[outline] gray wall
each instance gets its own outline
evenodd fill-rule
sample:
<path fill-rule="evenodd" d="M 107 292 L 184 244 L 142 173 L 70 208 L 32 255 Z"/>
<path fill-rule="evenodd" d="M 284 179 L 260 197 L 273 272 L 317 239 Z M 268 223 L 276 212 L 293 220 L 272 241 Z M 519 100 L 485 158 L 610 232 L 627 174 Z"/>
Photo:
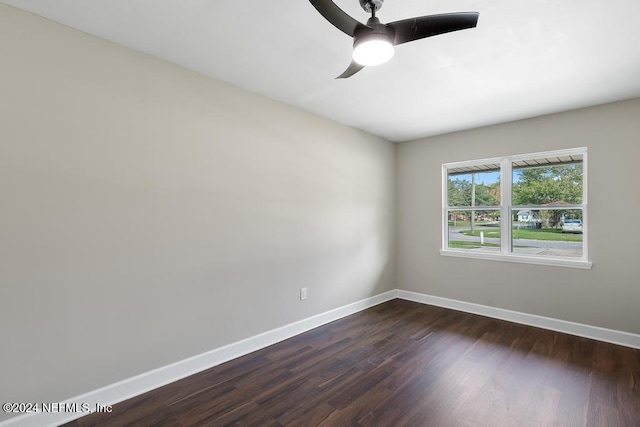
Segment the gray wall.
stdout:
<path fill-rule="evenodd" d="M 398 195 L 398 287 L 405 290 L 640 334 L 640 269 L 640 228 L 637 220 L 640 209 L 640 99 L 627 101 L 399 144 L 397 152 Z M 588 147 L 589 252 L 593 270 L 586 270 L 445 257 L 439 254 L 441 243 L 441 165 L 445 163 L 582 146 Z"/>
<path fill-rule="evenodd" d="M 0 402 L 58 401 L 209 350 L 394 288 L 395 147 L 389 142 L 204 77 L 197 74 L 0 4 L 0 367 Z M 309 300 L 299 301 L 299 287 L 308 287 Z"/>

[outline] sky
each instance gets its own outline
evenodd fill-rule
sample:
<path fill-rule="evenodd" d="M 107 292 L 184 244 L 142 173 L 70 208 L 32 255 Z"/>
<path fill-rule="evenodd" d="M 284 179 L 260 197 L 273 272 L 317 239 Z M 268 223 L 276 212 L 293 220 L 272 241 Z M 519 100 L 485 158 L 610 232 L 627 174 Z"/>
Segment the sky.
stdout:
<path fill-rule="evenodd" d="M 476 184 L 483 184 L 489 186 L 495 183 L 500 182 L 500 171 L 495 171 L 493 172 L 480 172 L 476 173 Z M 465 174 L 463 175 L 457 175 L 455 178 L 471 182 L 471 174 Z M 518 182 L 520 179 L 520 170 L 514 170 L 513 177 L 513 182 Z"/>
<path fill-rule="evenodd" d="M 483 184 L 489 186 L 495 183 L 500 182 L 500 174 L 499 170 L 494 172 L 477 172 L 475 175 L 475 180 L 476 184 Z M 466 174 L 460 175 L 455 176 L 455 178 L 471 182 L 471 174 Z"/>

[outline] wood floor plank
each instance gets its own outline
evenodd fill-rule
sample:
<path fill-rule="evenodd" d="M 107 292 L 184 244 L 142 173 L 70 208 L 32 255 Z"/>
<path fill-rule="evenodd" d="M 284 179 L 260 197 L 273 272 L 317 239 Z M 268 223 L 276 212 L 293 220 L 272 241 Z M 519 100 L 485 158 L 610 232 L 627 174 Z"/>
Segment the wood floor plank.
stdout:
<path fill-rule="evenodd" d="M 640 350 L 623 347 L 536 328 L 401 300 L 393 300 L 313 330 L 115 405 L 111 414 L 93 414 L 67 424 L 67 427 L 105 426 L 384 426 L 640 426 Z"/>

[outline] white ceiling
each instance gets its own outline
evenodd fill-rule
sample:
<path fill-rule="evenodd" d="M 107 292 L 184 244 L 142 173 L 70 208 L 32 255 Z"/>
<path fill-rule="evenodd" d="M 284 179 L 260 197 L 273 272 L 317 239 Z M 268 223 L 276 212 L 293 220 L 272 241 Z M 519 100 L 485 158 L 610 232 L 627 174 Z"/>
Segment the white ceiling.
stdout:
<path fill-rule="evenodd" d="M 383 137 L 391 141 L 402 141 L 640 96 L 640 0 L 387 0 L 378 15 L 382 22 L 438 13 L 478 10 L 480 16 L 477 28 L 442 35 L 398 46 L 394 58 L 382 66 L 367 68 L 349 79 L 334 80 L 350 63 L 352 39 L 328 23 L 307 0 L 0 0 L 94 35 L 152 55 L 237 86 Z M 335 0 L 336 4 L 362 23 L 368 18 L 357 0 Z"/>

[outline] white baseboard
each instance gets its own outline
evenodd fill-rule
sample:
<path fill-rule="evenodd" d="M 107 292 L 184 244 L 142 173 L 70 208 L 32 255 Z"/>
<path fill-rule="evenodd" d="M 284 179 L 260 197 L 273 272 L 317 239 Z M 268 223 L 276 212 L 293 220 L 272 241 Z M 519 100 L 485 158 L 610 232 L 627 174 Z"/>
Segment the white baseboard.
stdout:
<path fill-rule="evenodd" d="M 514 311 L 434 296 L 402 290 L 397 290 L 398 298 L 425 304 L 432 305 L 503 320 L 569 334 L 633 348 L 640 348 L 640 335 L 583 324 Z"/>
<path fill-rule="evenodd" d="M 93 406 L 97 403 L 104 405 L 112 405 L 205 370 L 225 362 L 271 345 L 312 329 L 393 299 L 397 298 L 397 292 L 393 290 L 322 313 L 210 351 L 136 376 L 64 401 L 70 404 L 77 403 L 79 408 L 84 403 L 88 403 Z M 89 414 L 87 412 L 73 412 L 69 413 L 59 412 L 48 413 L 38 412 L 26 414 L 0 422 L 0 427 L 30 427 L 57 426 Z"/>
<path fill-rule="evenodd" d="M 128 399 L 268 346 L 320 326 L 396 298 L 485 316 L 611 343 L 640 349 L 640 335 L 581 324 L 493 307 L 402 290 L 393 290 L 272 330 L 148 372 L 136 376 L 64 401 L 67 403 L 112 405 Z M 57 426 L 81 417 L 88 413 L 68 413 L 60 412 L 48 413 L 38 412 L 15 417 L 0 423 L 0 427 L 30 427 Z"/>

